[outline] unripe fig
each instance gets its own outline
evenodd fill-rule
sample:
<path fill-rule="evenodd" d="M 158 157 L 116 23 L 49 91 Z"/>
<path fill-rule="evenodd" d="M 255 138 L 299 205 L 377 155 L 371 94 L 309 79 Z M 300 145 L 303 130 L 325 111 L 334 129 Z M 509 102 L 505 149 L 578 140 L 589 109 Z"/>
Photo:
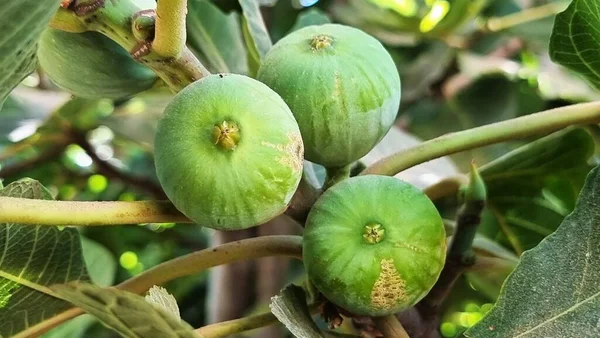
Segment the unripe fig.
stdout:
<path fill-rule="evenodd" d="M 401 95 L 400 80 L 395 64 L 386 50 L 376 39 L 355 28 L 336 24 L 327 24 L 318 26 L 310 26 L 296 31 L 281 39 L 267 54 L 258 72 L 258 79 L 279 93 L 289 106 L 298 122 L 305 145 L 305 156 L 307 160 L 329 167 L 340 167 L 357 160 L 369 152 L 389 130 L 397 115 Z"/>
<path fill-rule="evenodd" d="M 71 33 L 49 28 L 42 33 L 38 48 L 38 57 L 41 66 L 51 80 L 59 87 L 79 97 L 94 99 L 99 98 L 120 99 L 132 96 L 152 87 L 157 78 L 154 72 L 145 66 L 135 61 L 126 50 L 104 35 L 95 32 Z"/>
<path fill-rule="evenodd" d="M 284 212 L 300 181 L 303 161 L 303 146 L 299 129 L 290 110 L 282 99 L 264 84 L 245 76 L 220 74 L 206 77 L 190 85 L 176 95 L 166 108 L 164 117 L 159 122 L 155 143 L 155 159 L 158 178 L 168 197 L 178 209 L 196 223 L 207 227 L 224 230 L 243 229 L 263 223 Z"/>
<path fill-rule="evenodd" d="M 446 237 L 441 217 L 433 204 L 421 191 L 409 184 L 392 177 L 368 175 L 351 178 L 334 185 L 323 194 L 309 213 L 303 238 L 303 260 L 308 276 L 317 289 L 330 301 L 351 313 L 368 316 L 382 316 L 398 312 L 414 305 L 428 293 L 439 277 L 444 264 L 446 253 Z"/>

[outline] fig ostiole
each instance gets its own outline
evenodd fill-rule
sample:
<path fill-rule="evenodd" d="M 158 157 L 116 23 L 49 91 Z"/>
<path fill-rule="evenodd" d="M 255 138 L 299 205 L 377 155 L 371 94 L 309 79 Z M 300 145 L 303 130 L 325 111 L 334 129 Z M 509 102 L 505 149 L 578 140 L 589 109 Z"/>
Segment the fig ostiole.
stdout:
<path fill-rule="evenodd" d="M 382 316 L 399 312 L 414 305 L 428 293 L 438 279 L 444 264 L 446 253 L 446 238 L 441 216 L 431 201 L 416 187 L 395 178 L 384 176 L 367 175 L 346 179 L 327 190 L 318 200 L 308 216 L 303 239 L 303 260 L 309 278 L 316 288 L 330 301 L 351 313 L 368 316 Z"/>
<path fill-rule="evenodd" d="M 242 229 L 261 224 L 284 212 L 300 181 L 303 163 L 303 144 L 298 126 L 291 112 L 283 100 L 267 86 L 246 76 L 230 74 L 211 75 L 193 83 L 177 94 L 166 108 L 163 118 L 159 121 L 155 144 L 155 161 L 158 178 L 168 197 L 178 209 L 196 223 L 207 227 L 224 230 Z"/>
<path fill-rule="evenodd" d="M 299 125 L 304 142 L 306 159 L 327 167 L 341 167 L 359 159 L 370 151 L 390 129 L 397 115 L 401 94 L 400 78 L 392 58 L 379 41 L 358 29 L 337 24 L 326 24 L 317 26 L 311 26 L 295 31 L 282 39 L 268 52 L 259 69 L 257 79 L 266 84 L 281 95 L 292 111 Z"/>
<path fill-rule="evenodd" d="M 72 33 L 51 28 L 47 28 L 41 35 L 37 53 L 40 65 L 47 75 L 58 87 L 80 97 L 92 99 L 104 98 L 113 99 L 121 99 L 129 97 L 151 88 L 157 80 L 156 74 L 150 69 L 134 60 L 125 49 L 109 38 L 99 33 L 94 32 Z"/>

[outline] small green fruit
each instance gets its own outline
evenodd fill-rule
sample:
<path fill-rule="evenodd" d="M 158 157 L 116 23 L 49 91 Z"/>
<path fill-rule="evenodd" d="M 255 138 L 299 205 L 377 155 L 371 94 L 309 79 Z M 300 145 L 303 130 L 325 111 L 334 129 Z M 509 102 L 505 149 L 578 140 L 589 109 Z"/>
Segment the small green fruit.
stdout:
<path fill-rule="evenodd" d="M 444 264 L 446 253 L 446 239 L 442 220 L 434 205 L 421 191 L 409 184 L 392 177 L 380 176 L 360 176 L 345 180 L 327 190 L 319 199 L 308 216 L 303 242 L 303 259 L 308 276 L 313 283 L 330 301 L 346 310 L 358 315 L 379 316 L 395 313 L 412 306 L 425 296 L 437 281 Z"/>
<path fill-rule="evenodd" d="M 295 31 L 279 41 L 267 54 L 259 70 L 257 78 L 280 94 L 292 111 L 299 125 L 304 142 L 307 160 L 329 167 L 341 167 L 359 159 L 370 151 L 390 129 L 397 115 L 401 96 L 400 79 L 395 65 L 389 54 L 376 39 L 355 28 L 334 24 L 326 24 L 318 26 L 311 26 Z"/>
<path fill-rule="evenodd" d="M 153 71 L 133 59 L 126 50 L 113 41 L 101 34 L 96 32 L 72 33 L 61 31 L 56 29 L 48 28 L 43 33 L 40 40 L 38 50 L 38 57 L 41 66 L 51 80 L 59 87 L 79 97 L 94 99 L 101 98 L 120 99 L 132 96 L 152 87 L 157 78 Z"/>
<path fill-rule="evenodd" d="M 229 74 L 225 75 L 212 75 L 193 83 L 177 94 L 167 107 L 163 118 L 159 122 L 155 145 L 155 160 L 158 177 L 168 197 L 181 212 L 200 225 L 223 230 L 243 229 L 266 222 L 284 211 L 297 187 L 302 173 L 303 155 L 303 146 L 299 129 L 290 110 L 282 99 L 264 84 L 245 76 Z"/>

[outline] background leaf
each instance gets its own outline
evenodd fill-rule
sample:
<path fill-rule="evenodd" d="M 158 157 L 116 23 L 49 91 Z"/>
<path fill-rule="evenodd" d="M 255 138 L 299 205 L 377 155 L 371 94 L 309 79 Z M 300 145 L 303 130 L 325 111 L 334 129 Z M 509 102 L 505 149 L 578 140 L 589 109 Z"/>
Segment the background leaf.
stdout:
<path fill-rule="evenodd" d="M 207 66 L 211 72 L 235 73 L 240 74 L 248 74 L 247 64 L 246 53 L 241 32 L 239 15 L 233 11 L 227 15 L 209 1 L 201 0 L 189 0 L 188 5 L 187 25 L 188 41 L 191 47 L 202 53 L 208 62 Z"/>
<path fill-rule="evenodd" d="M 0 107 L 9 93 L 29 74 L 35 70 L 37 63 L 36 53 L 37 43 L 42 31 L 47 25 L 59 6 L 60 0 L 22 0 L 18 1 L 0 1 L 0 11 L 2 39 L 0 39 Z"/>
<path fill-rule="evenodd" d="M 149 303 L 141 296 L 124 291 L 111 288 L 105 289 L 91 284 L 81 283 L 71 283 L 67 284 L 55 285 L 51 289 L 68 301 L 83 309 L 98 318 L 102 323 L 120 333 L 123 337 L 140 338 L 153 338 L 157 337 L 174 338 L 200 338 L 189 325 L 165 310 L 160 309 Z"/>
<path fill-rule="evenodd" d="M 272 45 L 271 39 L 262 16 L 258 2 L 255 0 L 238 0 L 242 8 L 246 26 L 249 34 L 246 38 L 249 38 L 248 44 L 252 45 L 258 54 L 260 60 L 263 58 L 267 52 L 271 49 Z"/>
<path fill-rule="evenodd" d="M 39 322 L 71 307 L 70 304 L 40 291 L 53 284 L 63 283 L 71 281 L 89 281 L 84 264 L 78 231 L 73 228 L 67 228 L 60 230 L 56 227 L 24 225 L 10 223 L 0 224 L 0 294 L 0 336 L 7 337 L 22 331 Z M 39 182 L 29 179 L 24 179 L 10 184 L 0 191 L 0 196 L 17 197 L 35 199 L 52 199 L 51 195 Z"/>
<path fill-rule="evenodd" d="M 598 62 L 598 56 L 600 53 L 600 32 L 598 28 L 600 25 L 600 7 L 596 0 L 573 0 L 565 11 L 557 15 L 554 25 L 550 41 L 550 56 L 552 60 L 566 67 L 579 73 L 598 89 L 600 89 L 600 65 Z"/>
<path fill-rule="evenodd" d="M 330 23 L 331 21 L 327 14 L 317 8 L 311 8 L 307 10 L 300 13 L 297 18 L 296 21 L 290 30 L 292 32 L 308 26 L 315 25 L 320 25 Z"/>
<path fill-rule="evenodd" d="M 312 319 L 306 301 L 306 296 L 304 290 L 300 287 L 293 285 L 289 285 L 281 291 L 279 295 L 272 297 L 270 307 L 272 312 L 286 327 L 296 338 L 324 338 L 324 335 Z"/>
<path fill-rule="evenodd" d="M 592 167 L 587 163 L 594 151 L 594 143 L 590 135 L 583 129 L 572 129 L 552 134 L 515 150 L 481 168 L 481 173 L 488 188 L 488 204 L 479 232 L 511 248 L 518 254 L 537 245 L 543 238 L 553 232 L 567 215 L 573 210 L 578 195 L 587 174 Z"/>
<path fill-rule="evenodd" d="M 600 266 L 600 176 L 600 166 L 589 174 L 574 212 L 566 218 L 557 231 L 548 237 L 535 248 L 524 253 L 517 267 L 507 280 L 496 305 L 484 319 L 466 333 L 470 337 L 500 338 L 521 337 L 596 337 L 600 335 L 600 328 L 598 324 L 598 311 L 600 311 L 600 270 L 596 267 Z"/>

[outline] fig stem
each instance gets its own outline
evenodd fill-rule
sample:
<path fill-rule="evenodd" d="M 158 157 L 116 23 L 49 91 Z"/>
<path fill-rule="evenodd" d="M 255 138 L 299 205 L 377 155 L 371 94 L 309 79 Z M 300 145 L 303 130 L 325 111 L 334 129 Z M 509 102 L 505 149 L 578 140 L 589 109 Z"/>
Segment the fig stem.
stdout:
<path fill-rule="evenodd" d="M 302 236 L 277 235 L 275 236 L 264 236 L 231 242 L 191 253 L 165 262 L 143 272 L 138 275 L 119 284 L 115 288 L 139 294 L 145 292 L 154 285 L 162 285 L 174 279 L 199 273 L 209 268 L 238 261 L 274 256 L 278 256 L 302 259 Z M 23 338 L 35 336 L 40 336 L 51 329 L 63 323 L 84 313 L 80 308 L 71 308 L 55 316 L 49 318 L 17 334 L 14 338 Z M 0 211 L 2 207 L 0 202 Z"/>
<path fill-rule="evenodd" d="M 382 317 L 373 317 L 373 320 L 376 326 L 385 338 L 410 338 L 410 337 L 400 322 L 394 314 Z"/>
<path fill-rule="evenodd" d="M 186 28 L 187 0 L 157 0 L 155 35 L 154 40 L 152 44 L 152 48 L 156 54 L 166 58 L 175 58 L 179 57 L 185 48 L 186 38 Z"/>
<path fill-rule="evenodd" d="M 365 169 L 360 175 L 369 174 L 387 175 L 392 176 L 411 167 L 437 158 L 467 150 L 501 142 L 525 138 L 530 136 L 548 134 L 572 125 L 595 124 L 600 123 L 600 101 L 566 106 L 479 127 L 458 132 L 447 134 L 430 140 L 408 149 L 396 153 L 382 159 Z"/>
<path fill-rule="evenodd" d="M 205 338 L 215 338 L 226 337 L 234 334 L 252 330 L 257 328 L 264 327 L 279 323 L 278 319 L 270 312 L 249 316 L 237 319 L 212 324 L 196 329 L 195 332 L 199 334 L 200 337 Z M 313 314 L 318 313 L 318 306 L 315 304 L 308 305 L 310 313 Z"/>
<path fill-rule="evenodd" d="M 350 174 L 352 166 L 351 164 L 341 167 L 330 167 L 326 168 L 326 174 L 325 183 L 323 187 L 323 191 L 324 191 L 336 184 L 350 177 Z"/>
<path fill-rule="evenodd" d="M 139 49 L 139 42 L 132 28 L 131 22 L 140 8 L 130 0 L 121 0 L 117 1 L 106 1 L 103 7 L 96 10 L 91 14 L 79 16 L 70 9 L 60 8 L 49 25 L 54 28 L 72 32 L 93 31 L 104 34 L 131 53 Z M 154 44 L 150 44 L 149 50 L 145 53 L 137 53 L 135 60 L 145 65 L 154 71 L 169 87 L 174 92 L 178 92 L 191 83 L 211 74 L 184 44 L 180 52 L 175 56 L 164 56 L 154 51 Z M 168 6 L 168 0 L 161 0 L 159 6 Z M 149 11 L 144 10 L 145 15 L 149 15 Z M 179 43 L 180 36 L 174 39 Z M 183 37 L 185 43 L 185 30 Z"/>

